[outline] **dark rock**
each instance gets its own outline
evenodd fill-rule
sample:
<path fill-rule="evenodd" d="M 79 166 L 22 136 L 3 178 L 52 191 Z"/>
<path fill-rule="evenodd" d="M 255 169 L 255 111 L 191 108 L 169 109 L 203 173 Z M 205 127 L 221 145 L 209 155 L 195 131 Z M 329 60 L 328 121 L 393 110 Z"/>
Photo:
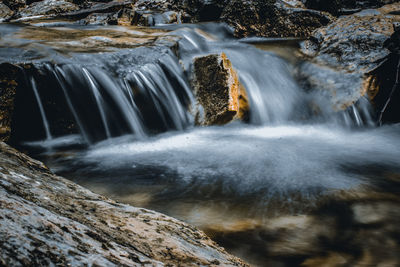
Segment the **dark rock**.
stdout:
<path fill-rule="evenodd" d="M 193 84 L 196 97 L 199 104 L 201 106 L 196 115 L 196 123 L 202 125 L 206 125 L 225 124 L 231 121 L 235 118 L 244 119 L 249 116 L 247 115 L 249 108 L 245 89 L 239 81 L 238 76 L 231 63 L 224 53 L 220 55 L 211 55 L 200 57 L 194 59 L 194 77 Z"/>
<path fill-rule="evenodd" d="M 169 11 L 161 13 L 149 11 L 135 11 L 134 16 L 132 20 L 132 24 L 136 25 L 147 26 L 153 26 L 163 24 L 179 24 L 181 23 L 186 19 L 182 17 L 182 13 L 174 11 Z"/>
<path fill-rule="evenodd" d="M 15 11 L 21 8 L 26 6 L 26 0 L 3 0 L 3 3 L 13 10 L 14 11 Z"/>
<path fill-rule="evenodd" d="M 118 14 L 116 13 L 93 13 L 88 16 L 80 21 L 83 24 L 88 25 L 86 24 L 95 25 L 117 25 L 118 23 Z"/>
<path fill-rule="evenodd" d="M 329 23 L 333 20 L 328 14 L 300 8 L 294 8 L 282 3 L 271 0 L 267 1 L 260 0 L 250 1 L 246 1 L 232 0 L 225 8 L 222 14 L 221 19 L 235 28 L 235 36 L 240 37 L 254 35 L 272 37 L 307 37 L 316 29 Z"/>
<path fill-rule="evenodd" d="M 0 64 L 0 141 L 8 141 L 10 137 L 11 133 L 11 126 L 14 108 L 14 102 L 19 81 L 18 82 L 19 69 L 17 66 L 5 63 Z"/>
<path fill-rule="evenodd" d="M 7 266 L 81 265 L 96 266 L 213 266 L 217 262 L 224 266 L 248 266 L 239 259 L 230 255 L 207 237 L 204 233 L 185 223 L 159 213 L 118 203 L 93 193 L 65 179 L 51 173 L 43 164 L 20 153 L 1 142 L 0 144 L 0 264 Z"/>
<path fill-rule="evenodd" d="M 0 22 L 4 21 L 10 18 L 11 18 L 14 13 L 9 7 L 2 3 L 0 3 Z"/>
<path fill-rule="evenodd" d="M 43 0 L 45 1 L 35 2 L 18 12 L 17 17 L 27 17 L 47 15 L 52 15 L 64 13 L 69 12 L 76 10 L 80 9 L 79 8 L 78 6 L 68 1 L 64 0 Z"/>
<path fill-rule="evenodd" d="M 379 123 L 395 123 L 400 122 L 400 48 L 400 28 L 394 25 L 395 29 L 396 29 L 392 36 L 384 42 L 384 47 L 391 51 L 391 52 L 382 63 L 382 64 L 370 73 L 371 77 L 369 87 L 370 88 L 369 93 L 376 107 L 378 114 L 378 119 Z"/>
<path fill-rule="evenodd" d="M 398 1 L 394 0 L 354 0 L 303 0 L 303 2 L 307 8 L 329 12 L 334 15 L 339 15 L 349 13 L 353 13 L 358 12 L 362 9 L 373 8 L 378 8 L 384 5 L 394 3 Z"/>
<path fill-rule="evenodd" d="M 66 101 L 64 93 L 52 71 L 50 63 L 47 69 L 46 64 L 34 63 L 19 64 L 24 77 L 20 79 L 15 97 L 14 106 L 14 110 L 11 123 L 11 132 L 10 143 L 14 144 L 25 141 L 41 140 L 45 138 L 46 134 L 43 126 L 43 122 L 37 100 L 33 91 L 31 81 L 28 77 L 34 78 L 38 92 L 40 98 L 48 120 L 51 122 L 50 131 L 53 136 L 60 136 L 77 133 L 79 132 L 77 125 Z M 29 113 L 25 112 L 29 109 Z"/>
<path fill-rule="evenodd" d="M 301 8 L 301 3 L 297 1 L 256 0 L 252 1 L 230 0 L 219 1 L 211 0 L 178 0 L 180 1 L 166 0 L 151 1 L 145 0 L 140 0 L 136 3 L 134 9 L 145 19 L 137 19 L 133 24 L 144 25 L 149 25 L 149 17 L 156 22 L 153 18 L 168 11 L 174 11 L 179 19 L 175 20 L 160 20 L 164 23 L 170 23 L 189 22 L 193 23 L 209 21 L 217 21 L 226 22 L 234 28 L 237 37 L 241 37 L 253 35 L 272 37 L 305 37 L 310 35 L 313 30 L 320 27 L 328 24 L 332 19 L 330 15 L 322 12 Z"/>
<path fill-rule="evenodd" d="M 95 13 L 113 13 L 118 12 L 125 8 L 130 8 L 132 5 L 133 0 L 127 0 L 125 1 L 115 1 L 103 3 L 97 3 L 87 8 L 82 9 L 74 11 L 63 13 L 65 14 L 60 14 L 61 17 L 64 17 L 72 19 L 80 19 L 84 18 L 89 15 Z"/>

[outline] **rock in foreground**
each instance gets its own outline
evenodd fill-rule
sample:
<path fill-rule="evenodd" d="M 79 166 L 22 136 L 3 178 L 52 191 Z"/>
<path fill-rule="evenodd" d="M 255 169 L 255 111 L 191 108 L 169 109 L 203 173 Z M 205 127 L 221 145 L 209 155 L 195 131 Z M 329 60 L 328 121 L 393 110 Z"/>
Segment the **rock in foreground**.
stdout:
<path fill-rule="evenodd" d="M 200 231 L 182 222 L 155 212 L 120 204 L 95 194 L 65 179 L 52 174 L 42 163 L 35 161 L 0 142 L 0 266 L 47 266 L 51 265 L 74 266 L 173 266 L 246 266 L 243 262 L 225 252 Z"/>

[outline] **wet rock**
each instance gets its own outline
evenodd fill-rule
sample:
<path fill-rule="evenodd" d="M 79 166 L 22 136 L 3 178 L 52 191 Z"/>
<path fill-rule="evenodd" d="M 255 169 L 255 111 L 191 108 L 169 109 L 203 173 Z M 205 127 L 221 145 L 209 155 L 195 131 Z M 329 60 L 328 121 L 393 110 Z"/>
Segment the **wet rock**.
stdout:
<path fill-rule="evenodd" d="M 305 5 L 299 0 L 283 0 L 281 1 L 292 7 L 303 8 L 305 8 Z"/>
<path fill-rule="evenodd" d="M 16 94 L 16 90 L 18 85 L 18 76 L 19 70 L 16 66 L 9 64 L 4 63 L 0 65 L 0 141 L 8 141 L 10 137 L 11 133 L 11 126 L 14 108 L 14 103 Z"/>
<path fill-rule="evenodd" d="M 124 1 L 115 1 L 103 3 L 97 3 L 86 8 L 83 8 L 75 11 L 67 12 L 63 14 L 60 14 L 61 17 L 65 17 L 71 19 L 81 19 L 86 17 L 91 14 L 96 13 L 115 13 L 120 11 L 124 9 L 125 8 L 130 8 L 132 5 L 132 0 L 128 0 Z"/>
<path fill-rule="evenodd" d="M 299 8 L 295 8 L 283 3 L 272 1 L 264 1 L 260 0 L 252 1 L 246 1 L 232 0 L 225 8 L 220 18 L 235 28 L 235 36 L 242 37 L 253 35 L 271 37 L 308 37 L 314 30 L 327 24 L 332 21 L 332 17 L 326 13 Z"/>
<path fill-rule="evenodd" d="M 80 9 L 79 8 L 78 6 L 72 3 L 65 0 L 46 0 L 39 2 L 35 2 L 20 11 L 17 15 L 19 17 L 29 17 L 36 16 L 51 15 L 69 12 L 76 10 Z"/>
<path fill-rule="evenodd" d="M 23 7 L 27 4 L 26 1 L 27 0 L 3 0 L 3 3 L 8 6 L 8 7 L 14 11 L 15 11 Z"/>
<path fill-rule="evenodd" d="M 324 11 L 330 12 L 331 14 L 338 15 L 358 12 L 362 9 L 377 8 L 387 4 L 395 3 L 397 0 L 368 0 L 364 1 L 356 0 L 303 0 L 303 2 L 307 8 Z"/>
<path fill-rule="evenodd" d="M 312 88 L 317 88 L 328 91 L 332 94 L 336 106 L 343 109 L 356 102 L 361 97 L 368 94 L 372 99 L 378 89 L 371 81 L 372 77 L 369 73 L 379 66 L 382 61 L 389 55 L 390 51 L 384 48 L 384 42 L 394 33 L 393 23 L 400 20 L 400 16 L 391 14 L 395 11 L 400 9 L 400 4 L 396 3 L 377 9 L 366 10 L 350 15 L 341 17 L 331 24 L 325 27 L 319 29 L 314 32 L 312 38 L 304 43 L 302 49 L 303 53 L 314 59 L 309 63 L 302 64 L 299 71 L 307 76 Z M 327 79 L 328 76 L 338 78 L 335 80 Z M 306 75 L 310 69 L 316 70 Z M 328 73 L 337 73 L 333 76 Z"/>
<path fill-rule="evenodd" d="M 132 22 L 132 24 L 136 25 L 147 26 L 152 26 L 164 24 L 178 24 L 182 23 L 182 13 L 173 11 L 169 11 L 161 13 L 149 11 L 135 11 L 134 16 Z"/>
<path fill-rule="evenodd" d="M 114 13 L 93 13 L 88 16 L 80 21 L 82 24 L 89 25 L 87 24 L 94 25 L 117 25 L 118 23 L 118 14 Z"/>
<path fill-rule="evenodd" d="M 172 23 L 189 22 L 193 23 L 211 21 L 215 21 L 226 22 L 234 28 L 237 37 L 241 37 L 253 35 L 272 37 L 302 37 L 309 36 L 313 30 L 329 23 L 332 18 L 329 14 L 313 10 L 304 9 L 299 1 L 279 1 L 271 0 L 265 1 L 261 0 L 249 1 L 229 0 L 222 1 L 208 0 L 182 0 L 178 1 L 166 0 L 153 1 L 143 0 L 139 0 L 134 7 L 135 11 L 145 19 L 137 19 L 133 24 L 142 25 L 149 25 L 149 19 L 156 24 L 158 18 L 167 11 L 174 11 L 179 19 L 169 19 L 158 20 L 162 23 Z"/>
<path fill-rule="evenodd" d="M 0 142 L 0 257 L 2 265 L 9 266 L 72 265 L 109 266 L 213 266 L 217 265 L 230 266 L 247 266 L 240 260 L 230 255 L 212 241 L 202 232 L 180 221 L 155 212 L 118 203 L 93 193 L 67 180 L 53 174 L 41 163 L 22 154 Z"/>
<path fill-rule="evenodd" d="M 226 124 L 236 118 L 247 119 L 249 106 L 245 89 L 239 81 L 238 76 L 231 63 L 224 53 L 217 55 L 217 54 L 200 57 L 194 59 L 194 89 L 198 103 L 201 107 L 201 111 L 198 111 L 196 115 L 196 123 L 202 125 Z"/>
<path fill-rule="evenodd" d="M 10 8 L 3 3 L 0 3 L 0 22 L 4 21 L 10 18 L 11 18 L 11 17 L 14 13 Z"/>

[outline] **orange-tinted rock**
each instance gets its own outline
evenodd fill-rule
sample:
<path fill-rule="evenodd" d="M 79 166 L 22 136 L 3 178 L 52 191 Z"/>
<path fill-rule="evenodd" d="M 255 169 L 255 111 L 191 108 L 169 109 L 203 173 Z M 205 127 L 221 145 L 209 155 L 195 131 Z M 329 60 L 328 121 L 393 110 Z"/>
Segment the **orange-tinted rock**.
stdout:
<path fill-rule="evenodd" d="M 196 113 L 196 123 L 200 125 L 218 125 L 225 124 L 235 119 L 245 119 L 249 111 L 249 107 L 245 88 L 239 81 L 238 75 L 229 59 L 223 53 L 219 55 L 215 54 L 202 57 L 195 58 L 194 63 L 194 79 L 193 81 L 195 93 L 199 107 Z"/>

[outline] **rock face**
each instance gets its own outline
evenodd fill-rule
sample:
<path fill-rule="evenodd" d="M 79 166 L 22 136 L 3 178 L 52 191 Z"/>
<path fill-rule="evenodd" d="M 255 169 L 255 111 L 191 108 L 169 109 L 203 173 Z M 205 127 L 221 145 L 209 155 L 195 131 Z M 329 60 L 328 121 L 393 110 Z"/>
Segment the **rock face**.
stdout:
<path fill-rule="evenodd" d="M 17 67 L 13 65 L 4 63 L 0 65 L 0 141 L 5 141 L 9 140 L 11 133 L 11 127 L 12 119 L 14 108 L 14 102 L 16 95 L 16 89 L 18 85 L 17 78 L 19 72 Z"/>
<path fill-rule="evenodd" d="M 155 212 L 120 204 L 95 194 L 75 184 L 53 174 L 40 162 L 33 160 L 0 142 L 0 265 L 5 266 L 24 266 L 63 265 L 80 266 L 86 264 L 92 266 L 181 266 L 246 266 L 243 262 L 225 252 L 200 231 L 182 222 Z"/>
<path fill-rule="evenodd" d="M 361 96 L 366 95 L 369 91 L 372 98 L 376 93 L 371 92 L 378 89 L 371 85 L 371 77 L 370 73 L 389 55 L 390 51 L 384 48 L 384 42 L 394 33 L 393 23 L 400 21 L 400 16 L 395 14 L 395 11 L 400 9 L 400 4 L 396 3 L 377 9 L 365 10 L 355 14 L 341 17 L 331 24 L 315 31 L 311 40 L 304 43 L 303 48 L 303 52 L 307 55 L 313 58 L 313 63 L 305 63 L 301 67 L 303 73 L 309 72 L 308 82 L 314 87 L 331 91 L 333 95 L 337 95 L 336 104 L 338 108 L 343 109 L 357 101 Z M 327 80 L 326 76 L 337 77 L 335 80 Z M 337 73 L 334 75 L 327 75 L 330 73 Z"/>
<path fill-rule="evenodd" d="M 196 123 L 202 125 L 207 125 L 224 124 L 230 122 L 235 118 L 244 119 L 248 117 L 249 107 L 245 89 L 239 81 L 238 76 L 231 63 L 224 53 L 219 55 L 217 54 L 200 57 L 194 59 L 194 78 L 193 85 L 195 94 L 198 102 L 202 108 L 202 112 L 197 111 L 196 118 Z"/>

